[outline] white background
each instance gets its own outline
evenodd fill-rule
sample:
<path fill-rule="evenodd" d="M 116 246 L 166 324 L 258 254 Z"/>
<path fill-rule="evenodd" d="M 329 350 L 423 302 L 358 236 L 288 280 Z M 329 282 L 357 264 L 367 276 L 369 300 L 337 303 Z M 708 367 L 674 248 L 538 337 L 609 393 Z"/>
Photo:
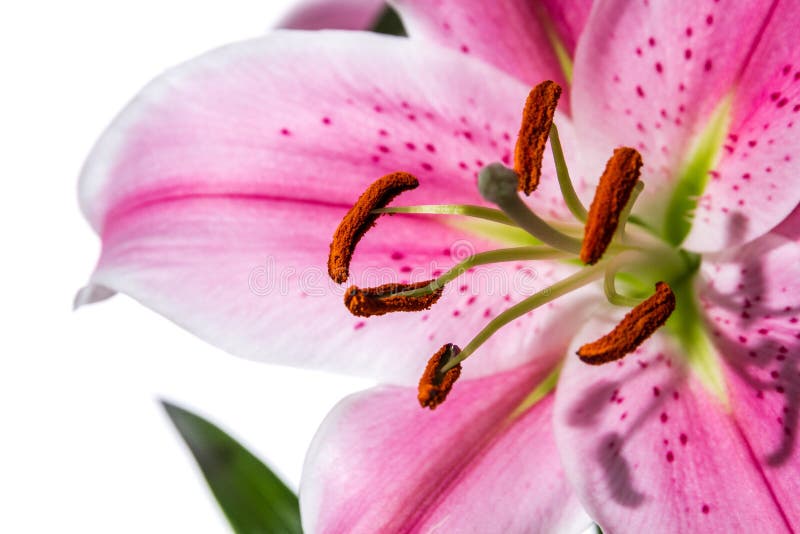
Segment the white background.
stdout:
<path fill-rule="evenodd" d="M 76 178 L 83 160 L 102 129 L 139 88 L 164 69 L 219 45 L 264 33 L 286 9 L 291 0 L 139 0 L 135 2 L 74 0 L 0 3 L 0 238 L 2 286 L 0 309 L 0 532 L 228 532 L 227 526 L 190 457 L 156 402 L 167 397 L 215 420 L 272 465 L 296 489 L 305 449 L 321 419 L 340 397 L 370 384 L 337 376 L 256 364 L 238 360 L 201 342 L 123 295 L 73 313 L 70 306 L 75 291 L 86 281 L 99 251 L 99 241 L 82 218 L 76 203 Z M 304 402 L 295 402 L 297 389 L 311 393 Z"/>

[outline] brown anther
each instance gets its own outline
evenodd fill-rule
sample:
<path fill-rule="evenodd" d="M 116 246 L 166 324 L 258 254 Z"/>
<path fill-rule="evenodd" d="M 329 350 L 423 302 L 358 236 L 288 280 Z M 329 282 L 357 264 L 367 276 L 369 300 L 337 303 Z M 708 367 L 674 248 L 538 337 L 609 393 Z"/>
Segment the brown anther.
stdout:
<path fill-rule="evenodd" d="M 418 400 L 423 408 L 427 407 L 433 410 L 445 400 L 453 385 L 461 374 L 461 364 L 456 365 L 444 373 L 439 370 L 452 358 L 457 356 L 460 352 L 460 348 L 452 344 L 445 344 L 430 359 L 420 380 L 418 390 Z"/>
<path fill-rule="evenodd" d="M 356 246 L 367 230 L 375 224 L 379 214 L 373 214 L 372 211 L 384 207 L 402 192 L 416 188 L 419 184 L 418 180 L 410 174 L 403 172 L 396 172 L 381 177 L 370 185 L 344 217 L 335 231 L 330 247 L 330 252 L 328 260 L 328 271 L 331 278 L 338 283 L 344 283 L 349 278 L 349 265 Z"/>
<path fill-rule="evenodd" d="M 617 360 L 632 352 L 665 323 L 675 308 L 676 302 L 674 293 L 666 283 L 658 282 L 654 294 L 631 310 L 612 331 L 596 341 L 583 345 L 577 352 L 583 362 L 594 365 L 598 365 Z"/>
<path fill-rule="evenodd" d="M 641 155 L 634 149 L 626 147 L 616 148 L 609 160 L 601 177 L 588 213 L 584 236 L 580 253 L 580 258 L 585 264 L 592 265 L 600 259 L 611 242 L 618 227 L 620 214 L 624 209 L 639 178 L 642 161 Z"/>
<path fill-rule="evenodd" d="M 415 312 L 429 309 L 442 296 L 443 286 L 429 293 L 417 296 L 406 296 L 397 294 L 404 292 L 422 288 L 430 284 L 434 280 L 429 280 L 413 284 L 405 284 L 391 283 L 372 288 L 361 289 L 354 285 L 349 288 L 345 294 L 344 301 L 346 306 L 353 315 L 365 317 L 382 315 L 387 313 L 403 311 L 408 312 Z"/>
<path fill-rule="evenodd" d="M 514 157 L 514 169 L 519 175 L 519 189 L 529 196 L 537 188 L 540 179 L 543 156 L 559 98 L 561 94 L 561 87 L 555 82 L 548 80 L 539 84 L 532 89 L 527 98 L 523 112 L 522 121 L 517 140 Z"/>

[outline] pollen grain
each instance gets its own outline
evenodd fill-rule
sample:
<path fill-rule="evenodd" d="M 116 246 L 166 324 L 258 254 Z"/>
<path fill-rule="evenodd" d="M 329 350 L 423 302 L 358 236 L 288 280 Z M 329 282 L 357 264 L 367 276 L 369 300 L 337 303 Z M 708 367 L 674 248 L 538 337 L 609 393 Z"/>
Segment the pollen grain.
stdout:
<path fill-rule="evenodd" d="M 530 92 L 524 107 L 521 126 L 519 132 L 514 155 L 514 169 L 519 175 L 519 189 L 527 195 L 531 194 L 539 184 L 543 157 L 558 101 L 562 91 L 560 86 L 555 82 L 548 80 L 535 86 Z"/>
<path fill-rule="evenodd" d="M 396 172 L 381 177 L 370 185 L 344 217 L 335 231 L 330 247 L 328 262 L 328 274 L 337 283 L 344 283 L 349 278 L 349 266 L 356 246 L 367 230 L 373 226 L 380 215 L 372 213 L 375 209 L 383 208 L 402 192 L 416 188 L 419 184 L 418 180 L 410 174 L 405 172 Z"/>
<path fill-rule="evenodd" d="M 664 282 L 658 282 L 654 294 L 631 310 L 613 330 L 596 341 L 584 345 L 576 352 L 583 362 L 593 365 L 598 365 L 617 360 L 632 352 L 664 324 L 674 310 L 676 303 L 675 296 L 669 285 Z"/>
<path fill-rule="evenodd" d="M 634 149 L 626 147 L 616 148 L 609 160 L 601 177 L 588 213 L 584 237 L 580 253 L 581 260 L 586 264 L 591 265 L 599 261 L 612 240 L 620 221 L 620 216 L 629 200 L 634 187 L 639 179 L 642 162 L 641 154 Z"/>
<path fill-rule="evenodd" d="M 439 300 L 443 291 L 443 286 L 424 295 L 414 296 L 406 296 L 401 293 L 422 288 L 431 284 L 432 280 L 411 284 L 405 284 L 391 283 L 372 288 L 359 288 L 353 284 L 346 292 L 344 299 L 345 305 L 353 315 L 363 317 L 376 316 L 394 312 L 415 312 L 428 309 Z"/>
<path fill-rule="evenodd" d="M 456 365 L 443 374 L 439 371 L 449 360 L 460 353 L 460 348 L 452 344 L 446 344 L 439 349 L 430 359 L 422 376 L 419 383 L 418 394 L 419 403 L 423 408 L 427 407 L 432 410 L 445 401 L 448 394 L 461 373 L 461 364 Z"/>

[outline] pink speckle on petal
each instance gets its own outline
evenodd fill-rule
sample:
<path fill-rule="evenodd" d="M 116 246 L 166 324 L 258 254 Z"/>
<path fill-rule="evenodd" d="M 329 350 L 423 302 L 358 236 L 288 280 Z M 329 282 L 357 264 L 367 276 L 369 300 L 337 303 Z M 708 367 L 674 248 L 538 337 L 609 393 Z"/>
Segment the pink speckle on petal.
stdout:
<path fill-rule="evenodd" d="M 322 123 L 326 125 L 330 125 L 332 122 L 330 118 L 328 117 L 323 117 L 322 119 Z"/>
<path fill-rule="evenodd" d="M 672 451 L 668 451 L 666 454 L 666 458 L 668 462 L 672 463 L 674 460 L 674 455 Z"/>
<path fill-rule="evenodd" d="M 637 86 L 636 89 L 637 95 L 642 98 L 646 97 L 643 89 L 641 86 Z"/>
<path fill-rule="evenodd" d="M 421 165 L 422 168 L 427 171 L 432 171 L 433 169 L 432 165 L 426 162 L 423 162 Z"/>
<path fill-rule="evenodd" d="M 286 128 L 284 128 L 280 130 L 280 133 L 284 136 L 290 136 L 291 134 L 290 130 Z"/>
<path fill-rule="evenodd" d="M 710 512 L 710 508 L 709 505 L 705 504 L 703 504 L 701 510 L 703 514 L 707 514 Z"/>
<path fill-rule="evenodd" d="M 685 48 L 684 55 L 685 59 L 689 60 L 692 56 L 692 50 L 687 48 L 686 50 Z"/>

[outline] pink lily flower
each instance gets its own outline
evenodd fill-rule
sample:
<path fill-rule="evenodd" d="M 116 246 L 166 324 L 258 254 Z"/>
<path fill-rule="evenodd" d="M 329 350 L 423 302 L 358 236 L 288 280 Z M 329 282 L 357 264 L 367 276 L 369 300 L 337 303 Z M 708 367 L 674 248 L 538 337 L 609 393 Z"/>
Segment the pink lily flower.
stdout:
<path fill-rule="evenodd" d="M 578 531 L 593 520 L 612 532 L 765 530 L 794 531 L 800 523 L 798 433 L 800 333 L 800 218 L 794 117 L 800 108 L 800 51 L 793 37 L 800 11 L 787 2 L 721 6 L 717 3 L 598 1 L 589 12 L 585 2 L 493 2 L 407 0 L 396 4 L 412 40 L 343 32 L 281 32 L 221 49 L 170 71 L 147 87 L 111 125 L 86 163 L 80 186 L 81 208 L 104 242 L 100 261 L 77 305 L 124 292 L 215 345 L 245 358 L 372 376 L 389 384 L 343 400 L 325 420 L 309 451 L 300 490 L 304 527 L 308 532 L 443 531 L 459 532 Z M 357 244 L 348 277 L 360 287 L 441 277 L 468 254 L 488 251 L 500 260 L 489 279 L 475 272 L 449 283 L 431 310 L 363 318 L 349 314 L 323 268 L 334 230 L 371 181 L 399 170 L 414 174 L 420 183 L 384 210 L 413 212 L 381 219 Z M 505 173 L 491 162 L 512 166 L 523 104 L 531 86 L 550 78 L 566 89 L 554 117 L 575 194 L 558 159 L 545 155 L 538 187 L 522 204 L 515 193 L 490 194 Z M 612 151 L 623 145 L 641 153 L 643 191 L 632 190 L 611 245 L 592 266 L 574 260 L 587 205 Z M 612 329 L 631 308 L 638 310 L 658 280 L 671 286 L 677 306 L 666 325 L 622 359 L 595 367 L 573 354 Z M 434 412 L 416 406 L 417 382 L 431 353 L 451 343 L 465 348 L 447 351 L 432 376 L 465 355 L 458 380 Z M 503 223 L 466 221 L 441 212 L 487 216 Z M 504 211 L 491 211 L 474 182 L 480 172 L 483 192 Z M 533 229 L 518 221 L 535 212 L 544 220 Z M 500 330 L 493 318 L 515 319 Z"/>

